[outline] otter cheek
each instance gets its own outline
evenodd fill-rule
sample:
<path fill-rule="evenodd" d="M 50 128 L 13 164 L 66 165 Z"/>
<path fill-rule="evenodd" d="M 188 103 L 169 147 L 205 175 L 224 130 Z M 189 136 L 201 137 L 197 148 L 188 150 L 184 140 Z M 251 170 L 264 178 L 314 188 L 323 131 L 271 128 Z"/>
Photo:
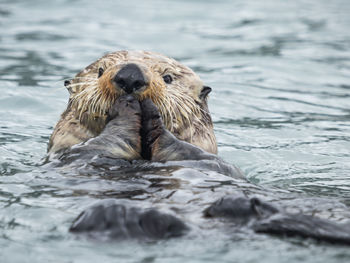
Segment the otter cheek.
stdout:
<path fill-rule="evenodd" d="M 113 103 L 117 97 L 121 96 L 122 92 L 117 90 L 116 89 L 112 81 L 111 81 L 113 74 L 114 76 L 113 72 L 109 72 L 104 72 L 102 76 L 98 79 L 98 92 L 102 95 L 101 97 L 105 99 L 105 102 L 110 102 L 112 105 Z"/>

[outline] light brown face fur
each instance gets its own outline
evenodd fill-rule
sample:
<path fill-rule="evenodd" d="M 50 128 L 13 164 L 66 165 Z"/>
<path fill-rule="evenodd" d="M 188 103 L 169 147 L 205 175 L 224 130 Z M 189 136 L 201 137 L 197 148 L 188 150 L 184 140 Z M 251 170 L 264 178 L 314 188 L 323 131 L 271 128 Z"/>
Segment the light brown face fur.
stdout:
<path fill-rule="evenodd" d="M 192 70 L 176 61 L 158 53 L 142 51 L 119 51 L 105 55 L 76 75 L 66 86 L 70 93 L 69 103 L 56 126 L 50 140 L 48 152 L 55 152 L 99 135 L 105 126 L 108 111 L 116 99 L 126 93 L 113 80 L 120 69 L 127 64 L 132 63 L 137 65 L 146 79 L 147 85 L 133 93 L 140 101 L 146 98 L 150 98 L 160 111 L 165 127 L 179 139 L 195 145 L 210 153 L 217 153 L 217 146 L 211 118 L 207 105 L 207 98 L 201 94 L 204 87 L 202 81 Z M 170 84 L 165 83 L 163 76 L 170 75 L 173 80 Z M 99 77 L 99 71 L 104 73 Z"/>

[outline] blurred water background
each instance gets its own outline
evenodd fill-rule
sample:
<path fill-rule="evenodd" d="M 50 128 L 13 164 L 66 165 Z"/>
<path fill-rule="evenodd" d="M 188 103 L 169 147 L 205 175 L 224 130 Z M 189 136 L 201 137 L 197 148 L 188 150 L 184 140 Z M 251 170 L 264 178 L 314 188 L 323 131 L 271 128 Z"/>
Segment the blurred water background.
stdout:
<path fill-rule="evenodd" d="M 69 225 L 91 198 L 88 193 L 77 196 L 53 183 L 52 175 L 39 174 L 37 165 L 45 155 L 48 140 L 55 124 L 67 103 L 68 93 L 63 86 L 63 80 L 70 77 L 105 53 L 123 49 L 138 49 L 156 51 L 177 59 L 197 72 L 209 87 L 213 88 L 209 102 L 219 146 L 219 155 L 226 160 L 239 166 L 251 182 L 268 187 L 291 189 L 309 197 L 335 198 L 350 206 L 350 0 L 303 0 L 287 1 L 171 0 L 88 1 L 82 0 L 0 0 L 0 262 L 302 262 L 350 262 L 350 253 L 347 247 L 288 240 L 264 236 L 254 240 L 249 239 L 233 240 L 222 239 L 204 240 L 177 239 L 146 244 L 132 241 L 119 243 L 99 243 L 77 239 L 67 232 Z"/>

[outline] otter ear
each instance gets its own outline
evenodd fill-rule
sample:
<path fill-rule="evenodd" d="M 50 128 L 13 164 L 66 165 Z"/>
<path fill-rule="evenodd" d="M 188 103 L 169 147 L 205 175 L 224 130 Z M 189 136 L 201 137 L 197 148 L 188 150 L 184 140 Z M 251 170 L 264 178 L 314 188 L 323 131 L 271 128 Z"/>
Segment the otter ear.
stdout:
<path fill-rule="evenodd" d="M 73 89 L 72 88 L 70 85 L 71 84 L 71 80 L 65 80 L 64 83 L 64 85 L 67 89 L 70 95 L 71 94 L 73 93 Z"/>
<path fill-rule="evenodd" d="M 203 86 L 203 87 L 200 93 L 199 98 L 202 100 L 206 99 L 206 98 L 208 95 L 212 90 L 209 86 Z"/>

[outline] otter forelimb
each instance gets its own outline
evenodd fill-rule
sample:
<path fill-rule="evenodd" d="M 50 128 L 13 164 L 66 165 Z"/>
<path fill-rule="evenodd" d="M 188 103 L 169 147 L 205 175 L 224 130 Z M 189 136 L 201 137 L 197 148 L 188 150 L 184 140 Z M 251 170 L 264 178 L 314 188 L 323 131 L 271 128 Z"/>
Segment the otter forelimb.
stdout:
<path fill-rule="evenodd" d="M 184 141 L 178 139 L 165 128 L 159 112 L 157 108 L 150 99 L 146 99 L 141 102 L 142 114 L 142 128 L 141 132 L 142 142 L 142 155 L 144 159 L 155 161 L 170 161 L 193 160 L 219 160 L 218 156 L 204 151 L 198 147 Z"/>
<path fill-rule="evenodd" d="M 84 156 L 84 158 L 91 157 L 98 155 L 101 155 L 115 159 L 122 159 L 130 161 L 140 159 L 141 145 L 140 131 L 141 123 L 141 109 L 138 100 L 131 95 L 123 96 L 118 98 L 111 109 L 108 113 L 109 121 L 101 134 L 84 142 L 67 149 L 60 153 L 59 159 L 71 162 Z"/>

